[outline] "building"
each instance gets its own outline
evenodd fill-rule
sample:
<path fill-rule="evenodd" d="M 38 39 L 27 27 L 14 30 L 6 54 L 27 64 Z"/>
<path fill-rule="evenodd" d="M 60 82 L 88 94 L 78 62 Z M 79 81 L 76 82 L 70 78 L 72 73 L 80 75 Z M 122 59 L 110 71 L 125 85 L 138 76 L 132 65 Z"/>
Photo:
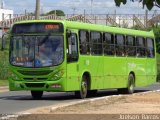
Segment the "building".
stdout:
<path fill-rule="evenodd" d="M 13 10 L 5 9 L 0 9 L 0 21 L 13 18 Z"/>
<path fill-rule="evenodd" d="M 13 18 L 13 10 L 5 9 L 0 9 L 0 22 L 4 20 L 10 19 Z M 5 33 L 6 28 L 3 28 L 3 26 L 0 26 L 0 36 L 1 38 L 4 31 Z"/>

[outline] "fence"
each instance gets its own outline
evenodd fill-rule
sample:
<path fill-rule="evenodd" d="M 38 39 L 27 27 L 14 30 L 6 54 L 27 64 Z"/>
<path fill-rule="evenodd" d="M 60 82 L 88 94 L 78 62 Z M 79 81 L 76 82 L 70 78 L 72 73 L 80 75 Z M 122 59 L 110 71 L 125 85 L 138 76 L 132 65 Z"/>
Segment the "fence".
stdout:
<path fill-rule="evenodd" d="M 148 14 L 148 12 L 147 12 L 144 14 L 110 14 L 106 14 L 90 15 L 86 14 L 82 15 L 71 15 L 61 16 L 57 16 L 54 14 L 46 16 L 41 16 L 40 19 L 44 19 L 63 20 L 75 21 L 84 22 L 95 24 L 107 25 L 111 26 L 115 26 L 128 28 L 129 27 L 138 26 L 140 28 L 147 28 L 160 23 L 160 14 L 158 14 L 158 13 L 154 15 Z M 0 28 L 8 28 L 10 27 L 16 22 L 27 20 L 34 20 L 35 18 L 35 16 L 29 15 L 15 15 L 14 18 L 6 20 L 0 21 Z"/>

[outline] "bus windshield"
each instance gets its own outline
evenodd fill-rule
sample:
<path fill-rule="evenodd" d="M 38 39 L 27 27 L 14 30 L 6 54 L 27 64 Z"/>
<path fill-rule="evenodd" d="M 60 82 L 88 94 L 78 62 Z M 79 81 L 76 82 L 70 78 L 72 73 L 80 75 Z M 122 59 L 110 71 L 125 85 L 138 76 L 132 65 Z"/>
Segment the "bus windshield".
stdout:
<path fill-rule="evenodd" d="M 13 36 L 11 39 L 10 58 L 10 63 L 15 66 L 30 67 L 46 67 L 58 65 L 62 63 L 64 58 L 63 40 L 63 36 L 57 35 L 49 35 L 45 36 Z"/>

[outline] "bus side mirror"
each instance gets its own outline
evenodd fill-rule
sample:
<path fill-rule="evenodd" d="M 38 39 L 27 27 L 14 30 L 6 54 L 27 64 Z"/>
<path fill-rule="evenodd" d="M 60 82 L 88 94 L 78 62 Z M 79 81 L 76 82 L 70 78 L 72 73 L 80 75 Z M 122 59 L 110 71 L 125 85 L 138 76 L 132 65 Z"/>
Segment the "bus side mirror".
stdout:
<path fill-rule="evenodd" d="M 2 40 L 1 49 L 2 52 L 5 48 L 5 43 L 8 37 L 8 33 L 4 33 L 2 36 Z"/>

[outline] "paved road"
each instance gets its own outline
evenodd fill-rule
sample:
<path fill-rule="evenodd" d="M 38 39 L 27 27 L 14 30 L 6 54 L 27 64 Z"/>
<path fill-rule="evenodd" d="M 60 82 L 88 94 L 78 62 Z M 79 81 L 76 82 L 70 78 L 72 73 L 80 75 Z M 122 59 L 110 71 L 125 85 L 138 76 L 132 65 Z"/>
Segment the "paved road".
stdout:
<path fill-rule="evenodd" d="M 50 92 L 48 93 L 46 92 L 41 100 L 33 100 L 30 94 L 30 92 L 19 91 L 17 92 L 8 92 L 0 93 L 0 114 L 13 114 L 24 111 L 30 109 L 38 107 L 40 107 L 54 105 L 61 103 L 66 103 L 72 101 L 79 101 L 77 98 L 76 100 L 73 93 L 54 93 Z M 136 91 L 134 92 L 142 92 L 152 90 L 156 90 L 160 89 L 160 83 L 156 83 L 156 84 L 143 88 L 136 88 Z M 95 97 L 107 96 L 112 95 L 116 95 L 118 94 L 116 90 L 108 90 L 106 91 L 99 91 L 97 96 Z M 89 99 L 91 98 L 86 98 Z"/>

